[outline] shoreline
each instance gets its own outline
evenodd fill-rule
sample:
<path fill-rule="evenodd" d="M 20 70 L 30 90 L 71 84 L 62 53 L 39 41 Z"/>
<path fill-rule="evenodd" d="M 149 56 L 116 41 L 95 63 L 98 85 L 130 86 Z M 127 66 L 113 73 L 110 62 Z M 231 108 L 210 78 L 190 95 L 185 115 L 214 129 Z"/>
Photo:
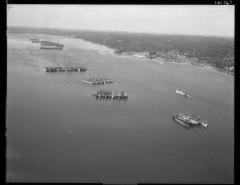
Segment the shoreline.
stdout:
<path fill-rule="evenodd" d="M 13 33 L 9 32 L 11 33 L 7 33 L 7 36 L 12 35 L 12 36 L 17 35 L 27 35 L 25 36 L 32 35 L 38 35 L 46 38 L 53 37 L 53 39 L 57 39 L 58 40 L 60 39 L 64 41 L 66 39 L 70 39 L 69 41 L 72 44 L 68 43 L 69 44 L 73 46 L 69 47 L 70 48 L 72 48 L 74 46 L 74 48 L 78 49 L 79 47 L 82 49 L 90 50 L 94 50 L 98 52 L 99 54 L 104 55 L 110 55 L 116 57 L 123 57 L 127 58 L 140 59 L 152 61 L 158 63 L 162 65 L 168 63 L 172 63 L 184 65 L 190 64 L 197 67 L 206 68 L 211 68 L 223 73 L 233 75 L 231 76 L 235 76 L 235 73 L 209 65 L 209 64 L 202 63 L 186 62 L 178 62 L 164 61 L 153 58 L 148 58 L 145 56 L 139 55 L 139 56 L 135 54 L 131 55 L 127 54 L 116 54 L 115 51 L 117 51 L 116 49 L 108 47 L 107 45 L 91 42 L 71 35 L 68 36 L 64 35 L 44 34 L 40 33 Z M 77 43 L 74 44 L 71 42 L 71 38 L 72 39 L 76 40 L 75 39 L 85 43 L 89 45 L 88 46 L 84 48 L 80 45 L 76 44 Z M 16 39 L 14 36 L 13 39 Z M 66 49 L 68 49 L 68 48 L 67 46 Z"/>
<path fill-rule="evenodd" d="M 132 55 L 122 54 L 115 54 L 113 55 L 120 57 L 133 58 L 137 59 L 136 58 L 148 60 L 153 61 L 162 65 L 163 64 L 170 63 L 184 65 L 189 65 L 187 64 L 194 66 L 203 68 L 207 68 L 210 69 L 208 68 L 214 69 L 220 72 L 222 72 L 226 74 L 229 74 L 233 76 L 235 75 L 235 73 L 215 67 L 208 64 L 202 63 L 198 64 L 200 63 L 188 62 L 173 62 L 169 61 L 165 62 L 164 60 L 164 62 L 156 59 L 155 58 L 151 59 L 146 57 L 140 57 Z"/>

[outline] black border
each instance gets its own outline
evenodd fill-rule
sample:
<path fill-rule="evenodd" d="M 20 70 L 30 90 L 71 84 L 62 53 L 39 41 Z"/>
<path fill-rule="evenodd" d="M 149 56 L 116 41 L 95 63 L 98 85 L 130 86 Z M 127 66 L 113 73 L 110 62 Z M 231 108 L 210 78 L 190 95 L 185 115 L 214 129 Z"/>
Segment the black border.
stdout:
<path fill-rule="evenodd" d="M 237 48 L 239 48 L 239 36 L 236 34 L 239 33 L 238 29 L 239 29 L 237 25 L 238 25 L 237 22 L 239 16 L 239 12 L 237 9 L 238 5 L 236 3 L 235 5 L 235 23 L 234 44 L 235 70 L 234 89 L 234 184 L 238 184 L 240 182 L 239 179 L 239 162 L 237 159 L 238 155 L 239 157 L 239 152 L 238 147 L 239 149 L 239 143 L 237 134 L 239 129 L 238 123 L 240 122 L 236 120 L 240 120 L 238 116 L 236 116 L 237 112 L 236 113 L 237 107 L 237 103 L 239 99 L 238 100 L 237 94 L 238 96 L 240 92 L 238 87 L 237 86 L 237 81 L 239 70 L 239 53 L 237 52 Z"/>
<path fill-rule="evenodd" d="M 8 4 L 140 4 L 147 5 L 151 4 L 162 5 L 207 5 L 218 5 L 228 4 L 233 5 L 235 0 L 197 0 L 193 1 L 189 0 L 150 0 L 146 1 L 148 0 L 117 0 L 111 1 L 113 0 L 104 0 L 100 1 L 94 0 L 35 0 L 37 1 L 31 0 L 8 0 Z"/>
<path fill-rule="evenodd" d="M 238 30 L 237 21 L 237 17 L 239 17 L 239 11 L 237 10 L 238 4 L 233 0 L 196 0 L 198 1 L 184 0 L 180 1 L 174 0 L 149 0 L 144 2 L 140 0 L 115 0 L 114 2 L 110 0 L 105 0 L 99 3 L 95 0 L 42 0 L 6 0 L 4 4 L 0 5 L 1 19 L 0 23 L 3 24 L 0 26 L 1 34 L 1 49 L 2 59 L 1 65 L 3 70 L 1 72 L 1 85 L 5 87 L 0 89 L 2 90 L 1 97 L 1 104 L 2 108 L 1 115 L 1 123 L 2 128 L 0 129 L 1 137 L 0 141 L 1 151 L 0 149 L 2 162 L 0 162 L 1 166 L 1 179 L 0 184 L 7 184 L 6 179 L 6 135 L 6 105 L 7 83 L 7 40 L 6 36 L 7 24 L 7 12 L 6 5 L 9 4 L 129 4 L 152 5 L 205 5 L 224 5 L 224 2 L 230 3 L 230 5 L 235 5 L 235 58 L 235 63 L 234 96 L 234 131 L 234 184 L 238 184 L 239 180 L 238 179 L 238 165 L 237 156 L 239 156 L 238 149 L 237 145 L 239 144 L 238 140 L 237 131 L 239 127 L 238 124 L 239 123 L 236 110 L 236 106 L 238 101 L 238 97 L 236 96 L 240 93 L 237 84 L 237 80 L 238 76 L 237 74 L 239 70 L 238 65 L 239 54 L 237 51 L 239 44 L 239 39 L 237 34 Z M 10 184 L 20 184 L 18 183 L 7 183 Z M 76 184 L 81 184 L 80 182 Z"/>
<path fill-rule="evenodd" d="M 0 79 L 1 81 L 1 107 L 1 119 L 0 124 L 1 122 L 0 134 L 1 138 L 0 139 L 0 144 L 1 148 L 0 150 L 1 154 L 0 154 L 2 162 L 1 160 L 0 162 L 1 166 L 0 167 L 2 170 L 0 171 L 3 171 L 3 176 L 1 173 L 1 180 L 0 182 L 6 182 L 6 139 L 5 135 L 6 131 L 6 98 L 7 72 L 7 51 L 6 26 L 6 11 L 5 4 L 1 3 L 3 4 L 0 4 L 0 11 L 2 15 L 1 14 L 0 23 L 3 25 L 0 25 L 1 35 L 0 33 L 1 39 L 0 38 L 1 50 L 1 59 L 3 59 L 1 63 L 0 64 L 2 70 Z"/>

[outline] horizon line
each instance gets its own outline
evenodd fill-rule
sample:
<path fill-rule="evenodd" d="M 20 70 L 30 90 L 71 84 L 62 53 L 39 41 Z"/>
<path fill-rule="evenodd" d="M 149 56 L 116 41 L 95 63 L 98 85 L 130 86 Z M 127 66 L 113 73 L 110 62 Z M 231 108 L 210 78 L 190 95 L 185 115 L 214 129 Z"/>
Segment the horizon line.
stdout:
<path fill-rule="evenodd" d="M 234 39 L 234 37 L 235 33 L 233 36 L 213 35 L 202 35 L 192 34 L 174 33 L 165 33 L 147 32 L 132 31 L 122 30 L 99 30 L 77 28 L 70 28 L 54 27 L 50 27 L 34 26 L 19 26 L 7 25 L 7 28 L 10 27 L 26 28 L 41 29 L 51 29 L 64 30 L 81 31 L 99 32 L 112 32 L 110 33 L 116 32 L 120 32 L 132 34 L 151 34 L 161 36 L 161 35 L 170 36 L 188 36 L 205 37 L 212 37 L 229 38 Z"/>

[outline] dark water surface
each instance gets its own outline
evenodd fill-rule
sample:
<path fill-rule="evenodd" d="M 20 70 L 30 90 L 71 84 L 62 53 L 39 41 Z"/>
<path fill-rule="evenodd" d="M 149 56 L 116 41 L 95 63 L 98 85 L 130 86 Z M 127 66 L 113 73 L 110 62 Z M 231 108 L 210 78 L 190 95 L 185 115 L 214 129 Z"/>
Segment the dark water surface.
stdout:
<path fill-rule="evenodd" d="M 31 48 L 26 38 L 24 48 L 19 47 L 23 41 L 19 40 L 15 47 L 16 35 L 13 41 L 8 44 L 7 95 L 7 171 L 8 181 L 69 182 L 137 183 L 146 182 L 209 183 L 232 183 L 234 163 L 233 157 L 234 131 L 233 109 L 234 95 L 234 77 L 210 68 L 203 68 L 189 65 L 169 64 L 160 65 L 149 60 L 126 57 L 117 57 L 110 54 L 103 54 L 89 48 L 69 47 L 62 51 L 42 51 L 37 48 Z M 198 112 L 210 123 L 208 129 L 186 129 L 171 120 L 171 114 L 178 112 L 192 112 Z M 128 102 L 108 101 L 96 101 L 91 94 L 98 89 L 123 89 L 129 94 Z M 46 66 L 69 65 L 82 65 L 89 70 L 85 73 L 45 73 L 42 69 Z M 83 85 L 80 80 L 97 75 L 104 75 L 114 80 L 115 84 L 97 87 Z M 192 97 L 187 99 L 174 93 L 177 88 L 186 89 L 191 93 Z"/>

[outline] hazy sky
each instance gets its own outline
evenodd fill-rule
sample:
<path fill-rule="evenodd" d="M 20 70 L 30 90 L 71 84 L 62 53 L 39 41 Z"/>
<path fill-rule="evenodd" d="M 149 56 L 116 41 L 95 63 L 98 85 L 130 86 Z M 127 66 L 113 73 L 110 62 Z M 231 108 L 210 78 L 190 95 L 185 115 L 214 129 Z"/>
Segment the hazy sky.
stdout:
<path fill-rule="evenodd" d="M 228 36 L 234 37 L 234 15 L 235 7 L 227 5 L 220 6 L 208 5 L 160 5 L 9 5 L 12 7 L 7 12 L 7 26 L 14 26 L 44 27 L 57 28 L 70 28 L 77 29 L 100 30 L 117 31 L 146 32 L 164 34 L 180 34 L 203 35 Z"/>

